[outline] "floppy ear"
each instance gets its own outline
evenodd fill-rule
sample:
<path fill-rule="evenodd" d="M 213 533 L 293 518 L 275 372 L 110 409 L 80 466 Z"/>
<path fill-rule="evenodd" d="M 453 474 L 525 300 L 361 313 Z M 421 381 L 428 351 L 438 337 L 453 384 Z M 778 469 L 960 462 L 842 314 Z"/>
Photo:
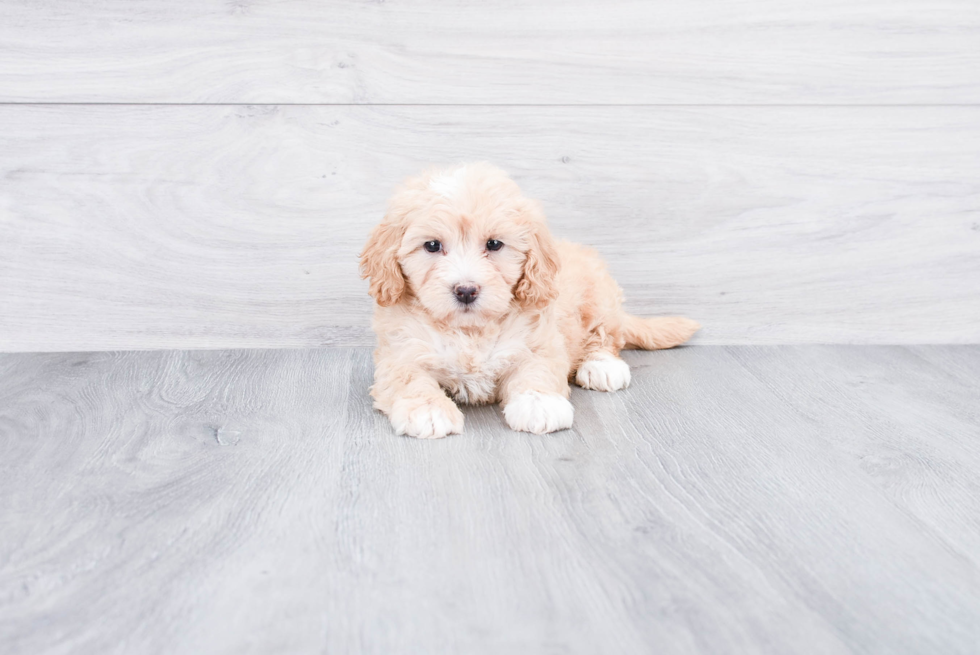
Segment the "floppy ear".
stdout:
<path fill-rule="evenodd" d="M 553 240 L 546 226 L 543 222 L 538 223 L 532 235 L 530 248 L 527 252 L 522 275 L 514 290 L 514 296 L 524 308 L 542 308 L 558 297 L 557 276 L 560 266 L 557 251 Z"/>
<path fill-rule="evenodd" d="M 386 220 L 373 229 L 360 258 L 360 272 L 362 278 L 370 278 L 369 292 L 380 306 L 389 306 L 399 301 L 405 289 L 406 281 L 396 256 L 405 229 L 398 223 Z"/>

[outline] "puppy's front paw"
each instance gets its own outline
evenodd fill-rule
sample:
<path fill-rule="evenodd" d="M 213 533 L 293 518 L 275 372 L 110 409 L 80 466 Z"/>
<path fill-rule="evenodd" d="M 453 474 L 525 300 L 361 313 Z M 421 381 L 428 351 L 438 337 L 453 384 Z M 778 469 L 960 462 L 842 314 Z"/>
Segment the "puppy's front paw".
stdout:
<path fill-rule="evenodd" d="M 462 433 L 465 416 L 448 397 L 441 398 L 413 398 L 397 400 L 393 404 L 390 420 L 397 434 L 402 434 L 417 438 L 430 439 L 442 438 L 449 434 Z"/>
<path fill-rule="evenodd" d="M 573 422 L 574 408 L 568 400 L 557 394 L 549 394 L 533 391 L 528 391 L 515 395 L 503 409 L 504 416 L 507 423 L 513 430 L 542 434 L 570 428 Z"/>
<path fill-rule="evenodd" d="M 630 367 L 623 360 L 603 352 L 594 359 L 587 360 L 580 365 L 576 374 L 576 383 L 583 388 L 610 392 L 626 388 L 631 380 Z"/>

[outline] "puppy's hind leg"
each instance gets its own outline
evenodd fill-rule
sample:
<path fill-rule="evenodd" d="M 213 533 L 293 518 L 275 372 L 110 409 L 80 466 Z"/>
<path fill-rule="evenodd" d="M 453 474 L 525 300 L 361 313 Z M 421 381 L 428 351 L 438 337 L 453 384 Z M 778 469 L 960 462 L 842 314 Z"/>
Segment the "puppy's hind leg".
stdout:
<path fill-rule="evenodd" d="M 629 386 L 631 379 L 629 364 L 607 350 L 599 350 L 589 354 L 585 360 L 579 365 L 575 378 L 576 383 L 583 388 L 609 392 L 623 389 Z"/>
<path fill-rule="evenodd" d="M 622 338 L 614 331 L 609 333 L 604 326 L 600 325 L 590 331 L 583 344 L 585 354 L 575 373 L 575 382 L 583 388 L 609 392 L 626 388 L 630 384 L 631 376 L 628 364 L 617 356 L 622 345 Z"/>

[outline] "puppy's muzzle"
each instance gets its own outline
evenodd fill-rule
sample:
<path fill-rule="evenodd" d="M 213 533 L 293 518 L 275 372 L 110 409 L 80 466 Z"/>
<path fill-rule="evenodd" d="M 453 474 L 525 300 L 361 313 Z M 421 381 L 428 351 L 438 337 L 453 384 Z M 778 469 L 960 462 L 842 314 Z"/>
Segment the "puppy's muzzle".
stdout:
<path fill-rule="evenodd" d="M 474 285 L 461 285 L 463 284 L 454 286 L 454 294 L 459 302 L 468 305 L 472 303 L 476 300 L 479 293 L 479 287 Z"/>

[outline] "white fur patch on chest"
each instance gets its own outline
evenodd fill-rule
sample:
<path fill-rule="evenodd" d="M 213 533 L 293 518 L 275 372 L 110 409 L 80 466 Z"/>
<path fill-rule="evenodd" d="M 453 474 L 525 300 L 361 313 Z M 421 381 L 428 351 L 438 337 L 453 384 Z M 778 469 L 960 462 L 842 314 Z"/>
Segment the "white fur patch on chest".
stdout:
<path fill-rule="evenodd" d="M 461 334 L 439 334 L 433 341 L 434 356 L 437 361 L 437 376 L 440 383 L 457 402 L 476 404 L 495 402 L 498 381 L 520 353 L 528 351 L 526 345 L 520 340 L 513 338 L 479 338 Z"/>

